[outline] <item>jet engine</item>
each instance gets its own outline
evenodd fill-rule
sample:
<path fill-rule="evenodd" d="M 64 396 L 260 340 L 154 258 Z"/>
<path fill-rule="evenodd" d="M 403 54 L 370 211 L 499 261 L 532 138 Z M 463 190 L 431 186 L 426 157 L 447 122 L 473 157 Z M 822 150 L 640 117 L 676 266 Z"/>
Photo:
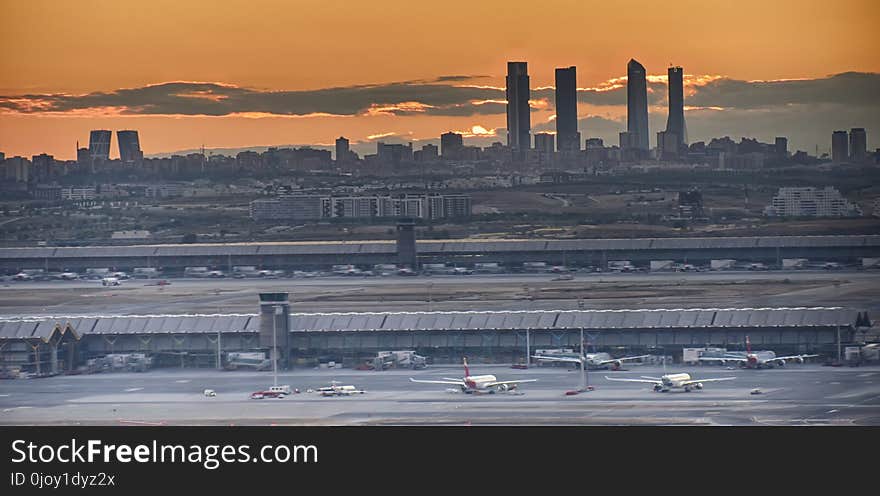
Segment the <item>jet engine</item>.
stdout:
<path fill-rule="evenodd" d="M 804 362 L 804 358 L 800 357 L 796 357 L 794 360 L 799 364 L 803 364 Z"/>
<path fill-rule="evenodd" d="M 622 364 L 620 361 L 613 361 L 615 362 L 611 362 L 610 365 L 611 370 L 619 370 Z"/>
<path fill-rule="evenodd" d="M 663 390 L 663 386 L 659 384 L 655 384 L 653 387 L 653 389 L 655 392 L 659 392 Z"/>
<path fill-rule="evenodd" d="M 703 384 L 701 383 L 696 383 L 694 386 L 695 388 L 699 390 L 703 389 Z"/>
<path fill-rule="evenodd" d="M 505 392 L 511 389 L 509 385 L 507 384 L 500 384 L 496 386 L 496 390 L 499 392 Z"/>

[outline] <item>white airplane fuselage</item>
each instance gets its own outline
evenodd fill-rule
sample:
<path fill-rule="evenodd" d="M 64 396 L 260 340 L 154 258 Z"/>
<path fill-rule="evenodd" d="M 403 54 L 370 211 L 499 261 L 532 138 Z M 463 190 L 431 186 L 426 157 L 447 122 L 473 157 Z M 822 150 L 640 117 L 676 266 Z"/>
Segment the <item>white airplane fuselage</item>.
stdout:
<path fill-rule="evenodd" d="M 787 360 L 776 360 L 777 356 L 774 351 L 766 350 L 762 351 L 748 352 L 730 355 L 737 357 L 745 357 L 746 362 L 740 362 L 742 367 L 749 368 L 771 368 L 777 366 L 784 366 Z M 793 360 L 803 364 L 803 358 L 795 357 L 786 357 L 790 360 Z"/>
<path fill-rule="evenodd" d="M 691 380 L 691 376 L 686 373 L 679 373 L 677 374 L 669 374 L 661 376 L 662 385 L 657 385 L 653 388 L 657 391 L 667 392 L 671 389 L 684 389 L 688 392 L 691 388 L 702 389 L 703 385 L 699 383 L 688 385 L 683 384 Z"/>
<path fill-rule="evenodd" d="M 467 376 L 462 379 L 466 385 L 466 391 L 477 391 L 484 390 L 487 388 L 486 384 L 497 382 L 496 376 L 492 375 L 481 375 L 477 376 Z"/>

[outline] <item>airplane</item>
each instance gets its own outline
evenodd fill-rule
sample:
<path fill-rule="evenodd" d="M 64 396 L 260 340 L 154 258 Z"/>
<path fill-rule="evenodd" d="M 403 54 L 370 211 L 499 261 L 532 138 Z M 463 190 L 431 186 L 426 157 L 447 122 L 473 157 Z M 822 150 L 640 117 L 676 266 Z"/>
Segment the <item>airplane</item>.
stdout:
<path fill-rule="evenodd" d="M 79 278 L 79 274 L 78 274 L 74 272 L 64 272 L 62 273 L 56 274 L 54 277 L 60 280 L 75 280 Z"/>
<path fill-rule="evenodd" d="M 21 273 L 15 274 L 12 278 L 12 280 L 17 281 L 28 281 L 34 279 L 31 275 L 24 272 L 19 272 Z"/>
<path fill-rule="evenodd" d="M 358 390 L 354 385 L 342 385 L 337 381 L 330 381 L 332 385 L 311 390 L 313 392 L 317 392 L 326 397 L 333 396 L 346 396 L 356 394 L 364 394 L 367 392 L 363 390 Z"/>
<path fill-rule="evenodd" d="M 752 352 L 749 337 L 746 335 L 746 352 L 727 352 L 720 356 L 715 357 L 711 356 L 700 356 L 699 361 L 714 361 L 719 362 L 723 365 L 729 362 L 738 362 L 742 368 L 772 368 L 776 366 L 784 367 L 787 361 L 794 361 L 797 363 L 803 363 L 805 358 L 817 357 L 819 355 L 813 354 L 807 355 L 803 354 L 777 357 L 774 351 L 765 350 Z"/>
<path fill-rule="evenodd" d="M 114 277 L 106 277 L 101 280 L 103 286 L 119 286 L 122 284 L 120 280 L 118 278 Z"/>
<path fill-rule="evenodd" d="M 578 355 L 566 354 L 554 356 L 555 355 L 533 355 L 532 358 L 542 360 L 564 362 L 580 364 L 583 361 L 586 366 L 591 369 L 610 368 L 610 370 L 619 370 L 624 361 L 635 360 L 648 357 L 650 355 L 644 355 L 618 358 L 614 358 L 608 353 L 603 352 L 599 353 L 589 353 L 585 355 Z"/>
<path fill-rule="evenodd" d="M 469 394 L 476 393 L 489 393 L 514 391 L 520 383 L 533 382 L 537 382 L 537 379 L 505 381 L 500 381 L 493 375 L 489 375 L 471 376 L 466 358 L 463 358 L 465 375 L 462 379 L 446 378 L 442 380 L 420 380 L 409 378 L 413 382 L 419 383 L 442 384 L 458 385 L 462 392 Z"/>
<path fill-rule="evenodd" d="M 617 378 L 605 377 L 607 380 L 614 381 L 631 382 L 648 383 L 653 384 L 653 390 L 656 392 L 667 392 L 671 389 L 684 389 L 685 392 L 689 392 L 693 389 L 703 390 L 703 383 L 721 381 L 732 380 L 736 377 L 713 378 L 707 379 L 693 379 L 688 373 L 678 373 L 676 374 L 666 374 L 658 378 L 645 376 L 640 379 Z"/>

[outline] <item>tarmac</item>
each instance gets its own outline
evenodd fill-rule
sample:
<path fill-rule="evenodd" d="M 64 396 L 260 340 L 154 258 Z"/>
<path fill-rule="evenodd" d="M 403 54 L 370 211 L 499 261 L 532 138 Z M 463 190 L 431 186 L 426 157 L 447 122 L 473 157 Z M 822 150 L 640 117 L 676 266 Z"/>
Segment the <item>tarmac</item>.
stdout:
<path fill-rule="evenodd" d="M 156 280 L 135 279 L 123 281 L 122 286 L 102 287 L 100 281 L 8 281 L 0 284 L 0 316 L 41 315 L 112 315 L 210 313 L 256 313 L 259 292 L 289 292 L 293 312 L 507 310 L 545 310 L 639 308 L 740 308 L 826 306 L 843 306 L 871 312 L 880 310 L 880 271 L 798 271 L 646 273 L 578 273 L 571 281 L 559 281 L 556 274 L 507 274 L 489 275 L 358 277 L 335 276 L 293 279 L 168 279 L 171 285 L 159 286 Z"/>
<path fill-rule="evenodd" d="M 856 367 L 830 367 L 807 363 L 767 370 L 735 369 L 719 366 L 667 366 L 634 364 L 622 371 L 589 371 L 588 383 L 595 389 L 569 396 L 564 393 L 581 388 L 581 371 L 555 366 L 536 366 L 523 370 L 504 365 L 470 364 L 473 375 L 494 374 L 501 380 L 538 379 L 521 385 L 513 392 L 489 394 L 465 394 L 450 386 L 410 382 L 409 378 L 426 379 L 454 378 L 463 376 L 462 366 L 434 365 L 422 370 L 359 371 L 348 369 L 301 369 L 278 372 L 277 382 L 301 391 L 279 399 L 250 400 L 250 393 L 273 385 L 273 372 L 223 371 L 204 369 L 158 369 L 142 373 L 111 373 L 0 381 L 0 424 L 9 425 L 616 425 L 704 425 L 715 426 L 804 425 L 880 426 L 880 365 Z M 730 381 L 706 383 L 702 390 L 655 393 L 649 384 L 608 381 L 605 376 L 620 378 L 656 377 L 665 373 L 689 372 L 693 378 L 737 377 Z M 324 397 L 306 390 L 328 385 L 333 380 L 367 391 L 363 395 Z M 215 397 L 204 396 L 204 389 L 214 389 Z M 750 394 L 757 387 L 763 394 Z"/>

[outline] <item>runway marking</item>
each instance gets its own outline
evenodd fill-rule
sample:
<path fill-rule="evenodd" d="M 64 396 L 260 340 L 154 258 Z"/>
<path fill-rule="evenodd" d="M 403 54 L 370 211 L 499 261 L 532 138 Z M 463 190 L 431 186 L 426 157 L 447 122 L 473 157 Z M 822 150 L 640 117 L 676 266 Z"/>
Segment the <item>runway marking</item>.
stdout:
<path fill-rule="evenodd" d="M 3 412 L 10 412 L 15 410 L 24 409 L 31 409 L 35 407 L 29 406 L 18 406 L 16 407 L 15 407 L 3 409 Z"/>
<path fill-rule="evenodd" d="M 189 380 L 178 380 L 174 382 L 178 383 L 188 383 L 191 381 Z"/>
<path fill-rule="evenodd" d="M 144 421 L 124 420 L 120 419 L 119 422 L 122 423 L 130 424 L 143 425 L 147 425 L 160 426 L 165 425 L 165 422 L 148 422 Z"/>
<path fill-rule="evenodd" d="M 7 397 L 11 395 L 8 394 L 0 394 L 0 397 Z"/>
<path fill-rule="evenodd" d="M 132 392 L 141 390 L 145 389 L 142 387 L 137 387 L 133 388 L 129 388 L 125 389 L 125 392 Z"/>

